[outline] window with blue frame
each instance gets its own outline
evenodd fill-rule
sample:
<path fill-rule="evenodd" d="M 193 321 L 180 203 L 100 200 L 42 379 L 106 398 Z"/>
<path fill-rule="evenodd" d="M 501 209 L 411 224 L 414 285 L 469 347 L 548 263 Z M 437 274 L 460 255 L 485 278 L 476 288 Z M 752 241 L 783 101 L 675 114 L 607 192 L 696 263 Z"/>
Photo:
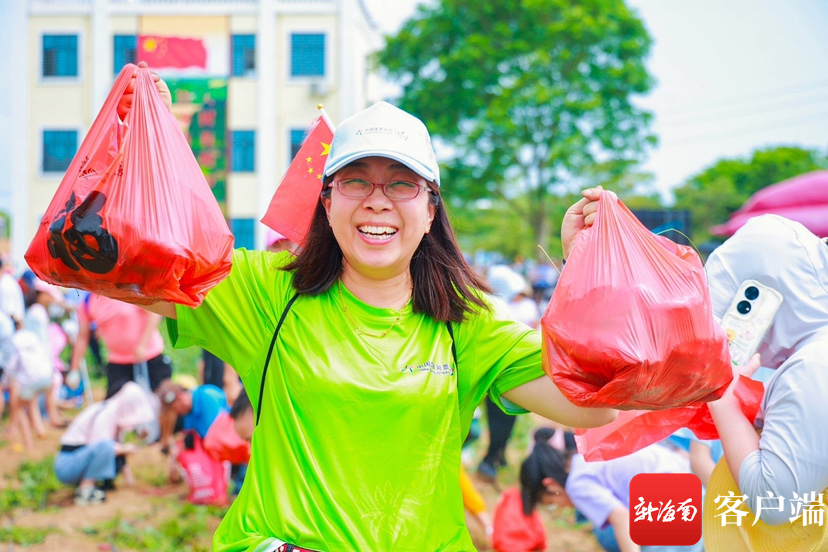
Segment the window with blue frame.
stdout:
<path fill-rule="evenodd" d="M 42 39 L 42 77 L 78 77 L 78 36 L 74 34 L 43 34 Z"/>
<path fill-rule="evenodd" d="M 42 172 L 46 173 L 51 172 L 65 172 L 68 168 L 77 150 L 78 144 L 78 132 L 73 130 L 43 130 L 43 149 Z"/>
<path fill-rule="evenodd" d="M 232 76 L 251 76 L 255 70 L 255 59 L 256 55 L 255 44 L 255 35 L 249 34 L 232 35 L 231 41 Z"/>
<path fill-rule="evenodd" d="M 231 132 L 231 170 L 234 172 L 251 172 L 255 171 L 255 131 L 249 130 L 238 130 Z"/>
<path fill-rule="evenodd" d="M 121 70 L 125 65 L 130 63 L 134 64 L 137 63 L 137 35 L 113 35 L 113 67 L 115 75 L 119 74 Z"/>
<path fill-rule="evenodd" d="M 291 129 L 290 134 L 290 157 L 291 161 L 296 157 L 302 144 L 306 134 L 306 131 L 301 129 Z"/>
<path fill-rule="evenodd" d="M 249 250 L 255 249 L 255 219 L 249 218 L 251 219 L 232 219 L 230 222 L 231 230 L 234 236 L 234 248 L 245 248 Z"/>
<path fill-rule="evenodd" d="M 291 76 L 295 77 L 316 76 L 325 76 L 325 35 L 317 33 L 292 33 L 291 38 Z"/>

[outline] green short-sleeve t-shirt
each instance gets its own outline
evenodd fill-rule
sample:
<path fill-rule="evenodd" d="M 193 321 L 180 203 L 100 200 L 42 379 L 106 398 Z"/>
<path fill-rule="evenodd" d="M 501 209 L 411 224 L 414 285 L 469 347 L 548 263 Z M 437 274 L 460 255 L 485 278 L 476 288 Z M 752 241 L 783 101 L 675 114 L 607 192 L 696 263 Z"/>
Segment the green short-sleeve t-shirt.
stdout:
<path fill-rule="evenodd" d="M 259 423 L 253 435 L 251 457 L 243 488 L 214 535 L 215 551 L 267 550 L 276 538 L 304 548 L 330 552 L 364 550 L 424 552 L 474 550 L 465 522 L 459 483 L 460 450 L 476 406 L 487 392 L 502 407 L 500 394 L 542 376 L 539 333 L 492 310 L 480 312 L 453 326 L 453 341 L 446 324 L 404 306 L 402 316 L 384 338 L 356 334 L 354 325 L 377 335 L 389 328 L 399 312 L 367 305 L 338 284 L 318 296 L 299 295 L 285 317 L 272 351 L 264 385 Z M 264 365 L 277 323 L 293 294 L 292 273 L 279 269 L 290 261 L 290 254 L 236 250 L 230 275 L 210 292 L 199 308 L 177 307 L 177 321 L 169 321 L 170 334 L 176 347 L 199 345 L 231 364 L 241 377 L 254 408 L 258 405 Z M 452 356 L 452 342 L 456 348 L 457 366 Z"/>

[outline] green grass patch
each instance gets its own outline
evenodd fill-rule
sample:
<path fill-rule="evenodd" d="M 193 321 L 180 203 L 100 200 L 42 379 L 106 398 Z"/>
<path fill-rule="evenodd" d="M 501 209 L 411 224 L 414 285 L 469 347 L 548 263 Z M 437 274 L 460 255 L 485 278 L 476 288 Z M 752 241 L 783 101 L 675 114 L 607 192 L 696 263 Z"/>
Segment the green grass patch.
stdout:
<path fill-rule="evenodd" d="M 166 552 L 208 552 L 211 548 L 212 522 L 224 515 L 227 509 L 198 506 L 187 503 L 173 503 L 168 505 L 172 511 L 166 510 L 162 512 L 158 511 L 143 519 L 126 520 L 119 516 L 98 526 L 83 529 L 85 533 L 107 541 L 120 548 Z M 159 522 L 151 523 L 147 517 L 161 517 Z"/>
<path fill-rule="evenodd" d="M 64 487 L 56 477 L 53 467 L 54 456 L 49 456 L 37 462 L 26 461 L 22 463 L 14 475 L 6 475 L 5 479 L 9 482 L 9 487 L 0 492 L 0 511 L 10 515 L 15 509 L 41 510 L 46 508 L 50 494 Z"/>
<path fill-rule="evenodd" d="M 167 459 L 157 464 L 147 465 L 140 465 L 133 468 L 134 475 L 137 481 L 143 482 L 155 488 L 161 488 L 167 486 L 170 481 L 169 473 L 167 469 Z"/>
<path fill-rule="evenodd" d="M 50 527 L 45 528 L 31 527 L 14 526 L 12 527 L 0 527 L 0 543 L 10 543 L 24 546 L 42 544 L 47 536 L 54 532 L 59 532 L 58 528 Z"/>

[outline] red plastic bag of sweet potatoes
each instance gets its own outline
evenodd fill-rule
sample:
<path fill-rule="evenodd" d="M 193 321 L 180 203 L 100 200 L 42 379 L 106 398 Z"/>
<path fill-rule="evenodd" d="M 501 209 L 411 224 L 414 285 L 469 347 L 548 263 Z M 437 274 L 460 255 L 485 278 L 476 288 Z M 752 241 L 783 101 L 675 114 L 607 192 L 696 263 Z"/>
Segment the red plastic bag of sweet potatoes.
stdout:
<path fill-rule="evenodd" d="M 713 319 L 710 295 L 701 260 L 692 249 L 655 235 L 642 225 L 614 194 L 605 191 L 601 194 L 595 223 L 580 232 L 542 321 L 544 369 L 565 396 L 578 406 L 617 408 L 623 410 L 656 410 L 697 405 L 720 398 L 733 378 L 726 335 Z"/>
<path fill-rule="evenodd" d="M 25 255 L 28 265 L 41 279 L 60 286 L 84 289 L 136 304 L 148 304 L 165 301 L 191 306 L 200 304 L 206 292 L 222 280 L 230 271 L 233 239 L 224 217 L 175 117 L 164 104 L 148 69 L 129 64 L 122 69 L 105 102 L 62 180 Z M 117 105 L 133 75 L 136 79 L 132 106 L 122 123 L 117 114 Z"/>

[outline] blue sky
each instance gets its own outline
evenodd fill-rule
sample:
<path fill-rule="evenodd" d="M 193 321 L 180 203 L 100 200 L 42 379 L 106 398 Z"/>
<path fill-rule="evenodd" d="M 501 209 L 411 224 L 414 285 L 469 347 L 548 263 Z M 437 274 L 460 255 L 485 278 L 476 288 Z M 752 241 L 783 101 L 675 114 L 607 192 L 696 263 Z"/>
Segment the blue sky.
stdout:
<path fill-rule="evenodd" d="M 654 40 L 648 66 L 657 83 L 651 93 L 639 102 L 657 115 L 653 130 L 660 136 L 660 145 L 652 151 L 643 169 L 654 173 L 658 190 L 669 200 L 670 190 L 723 157 L 747 157 L 756 149 L 783 144 L 826 149 L 828 144 L 828 2 L 821 0 L 629 0 L 627 4 L 636 9 Z M 413 12 L 417 0 L 365 0 L 366 5 L 382 29 L 391 32 Z"/>

